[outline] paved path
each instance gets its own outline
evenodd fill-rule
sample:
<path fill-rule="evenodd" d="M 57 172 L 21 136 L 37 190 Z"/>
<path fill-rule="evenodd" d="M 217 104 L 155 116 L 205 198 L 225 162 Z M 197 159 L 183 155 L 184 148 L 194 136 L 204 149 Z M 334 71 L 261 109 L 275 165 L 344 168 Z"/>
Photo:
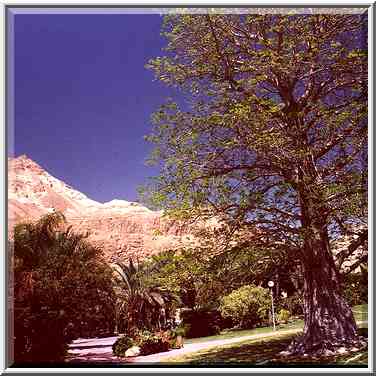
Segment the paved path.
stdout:
<path fill-rule="evenodd" d="M 183 355 L 210 348 L 243 341 L 269 337 L 281 334 L 291 334 L 300 332 L 302 328 L 285 330 L 279 330 L 275 332 L 265 333 L 226 339 L 208 341 L 199 343 L 185 344 L 183 348 L 179 349 L 175 349 L 160 353 L 123 359 L 112 355 L 112 345 L 118 337 L 118 336 L 102 338 L 80 339 L 74 340 L 69 346 L 69 350 L 67 362 L 102 363 L 120 364 L 131 363 L 149 364 L 150 363 L 163 363 L 166 359 L 174 356 Z M 357 325 L 367 323 L 367 321 L 358 321 Z"/>
<path fill-rule="evenodd" d="M 279 334 L 297 333 L 302 330 L 300 329 L 282 330 L 269 333 L 263 333 L 259 334 L 219 340 L 213 340 L 199 343 L 185 344 L 183 348 L 179 349 L 173 349 L 166 352 L 123 359 L 113 356 L 112 351 L 112 345 L 118 337 L 95 338 L 89 339 L 79 339 L 75 340 L 69 345 L 69 349 L 67 361 L 72 362 L 111 363 L 146 363 L 144 364 L 151 363 L 163 362 L 163 360 L 170 357 L 195 352 L 204 349 L 233 343 L 248 340 L 271 336 Z"/>
<path fill-rule="evenodd" d="M 188 344 L 184 345 L 184 347 L 180 349 L 174 349 L 167 352 L 163 352 L 145 356 L 139 356 L 132 359 L 132 362 L 137 363 L 155 363 L 162 362 L 166 359 L 174 356 L 183 355 L 210 348 L 243 341 L 256 339 L 261 338 L 268 337 L 280 334 L 291 334 L 300 332 L 302 328 L 297 329 L 283 330 L 269 333 L 264 333 L 253 335 L 239 337 L 219 340 L 214 340 L 205 342 Z"/>
<path fill-rule="evenodd" d="M 116 336 L 112 336 L 114 337 L 98 338 L 82 339 L 80 338 L 73 341 L 69 346 L 68 356 L 66 360 L 67 362 L 102 363 L 122 363 L 117 356 L 113 356 L 112 349 L 112 345 L 118 337 Z"/>

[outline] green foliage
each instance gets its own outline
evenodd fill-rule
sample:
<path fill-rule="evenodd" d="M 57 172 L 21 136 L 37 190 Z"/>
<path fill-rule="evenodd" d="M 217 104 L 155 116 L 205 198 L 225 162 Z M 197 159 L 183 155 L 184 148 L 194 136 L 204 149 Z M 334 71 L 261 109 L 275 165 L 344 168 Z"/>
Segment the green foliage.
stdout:
<path fill-rule="evenodd" d="M 149 285 L 153 287 L 170 291 L 179 296 L 181 305 L 194 309 L 201 308 L 214 309 L 218 308 L 221 298 L 236 289 L 248 283 L 259 284 L 278 272 L 281 286 L 294 290 L 290 280 L 296 261 L 293 251 L 289 253 L 279 252 L 272 248 L 268 249 L 254 247 L 247 241 L 239 236 L 235 245 L 228 245 L 227 235 L 224 231 L 220 234 L 217 230 L 214 234 L 205 230 L 204 234 L 195 234 L 196 238 L 201 241 L 190 248 L 186 247 L 176 250 L 168 250 L 152 257 L 146 262 L 150 271 Z"/>
<path fill-rule="evenodd" d="M 179 297 L 182 304 L 186 306 L 194 306 L 201 283 L 201 278 L 204 272 L 205 264 L 200 256 L 195 257 L 192 251 L 183 249 L 179 252 L 172 250 L 168 250 L 152 257 L 146 262 L 150 271 L 150 277 L 148 280 L 151 287 L 158 287 L 168 291 Z"/>
<path fill-rule="evenodd" d="M 353 306 L 356 305 L 360 305 L 368 302 L 368 275 L 367 271 L 364 267 L 360 273 L 350 273 L 345 276 L 345 288 L 344 292 L 347 302 Z"/>
<path fill-rule="evenodd" d="M 66 345 L 73 338 L 83 334 L 94 335 L 112 331 L 114 315 L 113 298 L 111 279 L 111 271 L 104 261 L 101 251 L 87 242 L 84 236 L 72 232 L 70 228 L 66 228 L 64 216 L 60 213 L 53 213 L 43 217 L 37 222 L 20 224 L 15 227 L 13 244 L 14 250 L 14 309 L 15 355 L 16 362 L 45 361 L 61 360 L 64 356 Z"/>
<path fill-rule="evenodd" d="M 248 234 L 249 251 L 269 249 L 269 262 L 273 262 L 273 253 L 290 253 L 298 257 L 304 270 L 321 269 L 328 278 L 313 283 L 320 273 L 305 273 L 305 287 L 321 284 L 317 292 L 322 298 L 317 301 L 324 307 L 307 307 L 316 310 L 318 320 L 325 321 L 321 315 L 336 295 L 341 293 L 339 274 L 332 260 L 328 259 L 328 240 L 335 240 L 355 223 L 366 222 L 367 192 L 367 91 L 366 16 L 351 14 L 174 14 L 165 17 L 163 33 L 167 40 L 166 55 L 150 61 L 148 65 L 158 79 L 169 86 L 178 87 L 186 98 L 189 106 L 179 105 L 170 100 L 152 115 L 153 131 L 147 139 L 156 146 L 151 162 L 159 164 L 161 173 L 151 183 L 145 192 L 154 206 L 163 208 L 165 213 L 180 220 L 214 218 L 230 228 L 234 237 L 239 231 Z"/>
<path fill-rule="evenodd" d="M 177 327 L 177 328 L 165 330 L 157 332 L 155 333 L 160 337 L 161 337 L 163 342 L 167 343 L 169 348 L 176 349 L 181 348 L 183 345 L 183 338 L 185 335 L 185 331 L 182 327 Z"/>
<path fill-rule="evenodd" d="M 204 215 L 221 216 L 234 226 L 245 225 L 265 234 L 263 241 L 272 244 L 289 242 L 290 249 L 300 248 L 311 229 L 301 229 L 302 202 L 314 202 L 314 210 L 324 212 L 325 228 L 344 218 L 362 216 L 360 208 L 366 207 L 366 187 L 365 180 L 367 137 L 367 58 L 365 52 L 365 19 L 359 15 L 252 15 L 244 17 L 233 15 L 175 15 L 166 17 L 164 26 L 168 55 L 152 60 L 148 66 L 166 84 L 182 88 L 192 104 L 187 112 L 170 100 L 153 115 L 154 131 L 147 139 L 155 144 L 156 152 L 152 157 L 155 163 L 162 163 L 161 175 L 151 182 L 149 197 L 152 203 L 164 209 L 168 214 L 182 217 Z"/>
<path fill-rule="evenodd" d="M 115 342 L 112 346 L 112 348 L 113 354 L 119 357 L 125 357 L 125 353 L 130 347 L 135 346 L 135 342 L 134 339 L 127 336 L 120 336 Z"/>
<path fill-rule="evenodd" d="M 222 321 L 220 313 L 216 310 L 202 309 L 195 309 L 191 310 L 184 310 L 181 314 L 182 322 L 181 326 L 184 331 L 184 336 L 187 338 L 192 338 L 203 337 L 218 334 L 221 329 Z"/>
<path fill-rule="evenodd" d="M 293 315 L 303 315 L 303 297 L 297 293 L 292 294 L 294 295 L 287 296 L 289 297 L 283 299 L 279 302 L 279 306 L 289 311 Z"/>
<path fill-rule="evenodd" d="M 230 294 L 222 298 L 220 307 L 220 311 L 223 317 L 231 319 L 242 328 L 251 328 L 259 324 L 267 322 L 268 316 L 271 306 L 271 300 L 269 291 L 261 287 L 257 287 L 254 285 L 246 285 L 234 291 Z"/>
<path fill-rule="evenodd" d="M 179 340 L 178 336 L 182 335 L 178 331 L 170 330 L 163 331 L 161 330 L 152 332 L 148 330 L 137 330 L 133 332 L 132 337 L 126 336 L 122 336 L 116 340 L 112 347 L 113 354 L 120 357 L 125 357 L 125 352 L 130 348 L 137 345 L 140 349 L 140 355 L 147 355 L 166 351 L 172 348 L 173 349 L 181 348 L 182 344 Z"/>
<path fill-rule="evenodd" d="M 146 264 L 141 264 L 135 265 L 131 259 L 128 265 L 120 262 L 112 265 L 113 269 L 113 280 L 116 299 L 117 320 L 120 328 L 126 330 L 126 332 L 132 334 L 139 329 L 155 329 L 164 327 L 171 311 L 173 310 L 175 299 L 174 295 L 165 289 L 161 289 L 155 286 L 150 286 L 148 282 L 150 278 L 150 271 Z"/>
<path fill-rule="evenodd" d="M 189 325 L 187 324 L 180 324 L 180 325 L 172 330 L 171 331 L 171 336 L 174 338 L 179 337 L 177 336 L 186 337 L 187 335 L 188 330 L 189 332 Z"/>
<path fill-rule="evenodd" d="M 153 257 L 147 261 L 151 272 L 149 281 L 151 286 L 158 287 L 171 292 L 179 298 L 180 305 L 191 308 L 204 307 L 210 304 L 214 306 L 224 287 L 223 281 L 215 275 L 218 269 L 214 267 L 209 249 L 204 246 L 196 248 L 182 248 L 178 250 L 169 250 Z"/>
<path fill-rule="evenodd" d="M 296 200 L 293 171 L 299 166 L 308 168 L 307 158 L 314 157 L 315 168 L 322 172 L 321 199 L 350 197 L 359 193 L 360 184 L 349 186 L 349 169 L 344 173 L 344 165 L 351 165 L 354 178 L 357 173 L 358 152 L 365 147 L 366 129 L 366 55 L 364 49 L 355 46 L 356 42 L 364 38 L 364 22 L 360 16 L 338 15 L 254 15 L 246 17 L 235 15 L 175 15 L 165 17 L 164 34 L 167 40 L 169 55 L 151 60 L 147 67 L 154 71 L 156 77 L 168 85 L 181 87 L 193 104 L 188 112 L 182 111 L 177 104 L 170 101 L 153 115 L 154 133 L 147 138 L 157 146 L 152 160 L 165 162 L 161 176 L 155 180 L 151 198 L 154 203 L 173 213 L 211 206 L 231 217 L 242 215 L 244 208 L 241 204 L 242 197 L 251 198 L 258 196 L 256 208 L 247 205 L 247 211 L 267 207 L 279 223 L 292 224 L 297 212 L 293 210 L 278 211 L 273 208 L 288 207 L 287 201 Z M 262 188 L 272 183 L 277 187 L 287 183 L 287 188 L 277 202 Z M 333 195 L 325 189 L 336 181 L 346 191 L 346 195 Z M 336 90 L 346 89 L 344 96 L 335 98 Z M 344 210 L 350 200 L 346 203 L 336 200 L 336 205 Z M 323 158 L 333 149 L 332 158 Z M 356 81 L 350 77 L 362 77 Z M 262 215 L 262 209 L 256 215 Z"/>
<path fill-rule="evenodd" d="M 149 331 L 145 330 L 138 333 L 135 339 L 136 345 L 140 347 L 140 355 L 147 355 L 167 351 L 171 346 L 170 340 L 171 340 L 169 336 L 162 333 L 153 333 Z"/>
<path fill-rule="evenodd" d="M 278 322 L 283 323 L 287 323 L 291 315 L 289 311 L 285 309 L 281 309 L 278 313 L 277 318 Z"/>

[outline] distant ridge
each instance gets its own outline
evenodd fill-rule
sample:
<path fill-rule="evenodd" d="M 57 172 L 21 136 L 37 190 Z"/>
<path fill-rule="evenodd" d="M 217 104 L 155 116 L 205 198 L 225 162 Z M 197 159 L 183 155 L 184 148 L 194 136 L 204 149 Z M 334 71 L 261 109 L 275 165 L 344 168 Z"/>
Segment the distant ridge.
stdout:
<path fill-rule="evenodd" d="M 105 249 L 107 256 L 111 259 L 135 257 L 142 258 L 166 248 L 174 247 L 184 240 L 187 229 L 175 222 L 166 220 L 161 218 L 161 212 L 152 211 L 138 203 L 115 199 L 109 202 L 101 203 L 93 200 L 50 174 L 34 161 L 24 154 L 16 158 L 8 157 L 8 224 L 10 230 L 17 223 L 27 220 L 33 220 L 47 213 L 57 210 L 63 212 L 70 224 L 79 232 L 89 232 L 91 241 Z"/>

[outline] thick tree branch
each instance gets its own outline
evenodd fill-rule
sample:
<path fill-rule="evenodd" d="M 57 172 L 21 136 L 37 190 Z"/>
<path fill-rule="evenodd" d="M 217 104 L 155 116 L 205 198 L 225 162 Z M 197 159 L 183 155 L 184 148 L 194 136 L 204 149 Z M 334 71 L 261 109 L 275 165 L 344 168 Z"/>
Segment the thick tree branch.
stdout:
<path fill-rule="evenodd" d="M 347 248 L 336 255 L 337 263 L 340 268 L 342 264 L 343 264 L 345 260 L 351 256 L 360 246 L 364 245 L 368 238 L 368 229 L 365 229 L 359 233 L 357 238 L 353 240 Z"/>
<path fill-rule="evenodd" d="M 365 254 L 356 262 L 350 266 L 342 270 L 341 274 L 345 274 L 345 275 L 350 273 L 356 269 L 363 264 L 367 262 L 368 258 L 368 254 Z"/>

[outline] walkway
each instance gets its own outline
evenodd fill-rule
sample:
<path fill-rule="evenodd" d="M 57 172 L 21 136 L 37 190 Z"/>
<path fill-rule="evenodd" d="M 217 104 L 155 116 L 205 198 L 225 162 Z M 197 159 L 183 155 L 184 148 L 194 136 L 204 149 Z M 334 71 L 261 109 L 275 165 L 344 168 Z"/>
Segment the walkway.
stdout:
<path fill-rule="evenodd" d="M 98 338 L 82 339 L 80 338 L 75 340 L 69 345 L 68 356 L 66 360 L 68 362 L 101 363 L 122 363 L 117 356 L 113 356 L 112 349 L 112 345 L 118 337 L 114 336 L 112 337 Z"/>
<path fill-rule="evenodd" d="M 184 347 L 180 349 L 174 349 L 167 352 L 163 352 L 145 356 L 140 356 L 136 357 L 131 360 L 133 362 L 146 364 L 149 363 L 163 363 L 164 360 L 171 357 L 191 353 L 205 349 L 207 349 L 218 346 L 221 346 L 233 343 L 250 340 L 261 338 L 269 337 L 281 334 L 291 334 L 300 332 L 302 328 L 296 329 L 284 330 L 268 333 L 264 333 L 253 335 L 239 337 L 227 339 L 218 340 L 214 340 L 205 342 L 188 344 L 184 345 Z"/>
<path fill-rule="evenodd" d="M 286 330 L 279 330 L 275 332 L 265 333 L 220 340 L 213 340 L 199 343 L 185 344 L 183 348 L 179 349 L 175 349 L 164 352 L 143 356 L 122 359 L 112 355 L 112 345 L 118 337 L 95 338 L 87 339 L 78 339 L 72 342 L 69 347 L 69 354 L 67 360 L 68 362 L 101 363 L 121 364 L 132 363 L 148 364 L 153 363 L 162 363 L 168 358 L 175 356 L 182 355 L 218 346 L 221 346 L 233 343 L 261 338 L 269 337 L 282 334 L 292 334 L 300 332 L 303 328 L 297 328 Z M 367 323 L 367 321 L 358 321 L 357 325 Z"/>
<path fill-rule="evenodd" d="M 126 363 L 141 363 L 145 364 L 163 362 L 164 359 L 174 356 L 187 354 L 211 347 L 220 346 L 237 342 L 272 336 L 280 334 L 296 333 L 302 330 L 300 328 L 298 329 L 282 330 L 280 331 L 247 336 L 243 336 L 234 338 L 218 340 L 213 340 L 199 343 L 185 344 L 183 348 L 179 349 L 174 349 L 164 352 L 143 356 L 121 359 L 112 354 L 112 345 L 118 337 L 95 338 L 89 339 L 80 339 L 74 340 L 69 346 L 67 362 L 113 363 L 119 364 Z"/>

